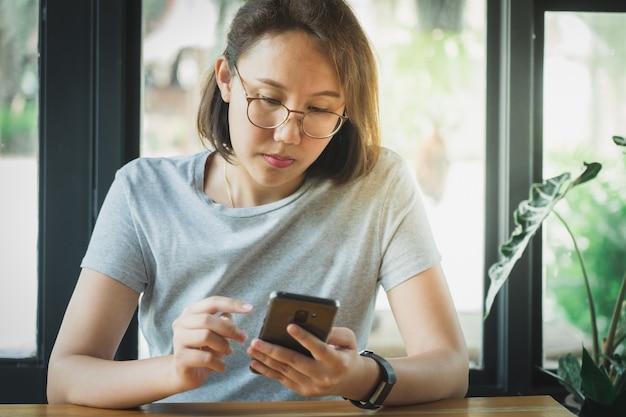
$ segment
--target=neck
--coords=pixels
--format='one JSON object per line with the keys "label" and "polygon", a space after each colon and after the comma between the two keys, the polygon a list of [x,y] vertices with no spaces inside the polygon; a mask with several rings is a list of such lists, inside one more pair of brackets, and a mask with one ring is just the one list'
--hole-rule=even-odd
{"label": "neck", "polygon": [[300,179],[287,182],[287,183],[274,186],[266,186],[258,183],[239,165],[237,165],[236,161],[232,164],[222,159],[223,167],[223,172],[222,189],[221,194],[226,196],[225,202],[232,208],[239,208],[259,206],[281,200],[294,193],[299,188],[303,181],[304,177]]}
{"label": "neck", "polygon": [[228,198],[231,206],[231,208],[235,208],[235,206],[232,195],[231,189],[231,185],[228,179],[227,172],[227,168],[228,164],[225,160],[224,163],[224,169],[223,167],[224,180]]}

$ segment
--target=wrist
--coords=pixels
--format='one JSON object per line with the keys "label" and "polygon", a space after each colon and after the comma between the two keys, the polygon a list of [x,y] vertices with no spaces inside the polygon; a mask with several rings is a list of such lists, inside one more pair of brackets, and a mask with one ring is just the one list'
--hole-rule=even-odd
{"label": "wrist", "polygon": [[166,382],[162,387],[167,395],[168,396],[174,395],[194,389],[200,386],[193,377],[194,369],[189,368],[182,364],[175,354],[171,354],[161,357],[164,361],[164,367],[163,371],[167,374]]}
{"label": "wrist", "polygon": [[360,408],[371,409],[375,409],[379,408],[387,397],[396,381],[396,374],[391,365],[383,358],[368,350],[365,350],[359,353],[363,357],[371,364],[373,363],[378,369],[377,378],[373,388],[370,385],[370,391],[363,396],[362,394],[355,398],[362,398],[357,400],[346,398],[354,405]]}
{"label": "wrist", "polygon": [[348,379],[343,382],[339,395],[346,399],[361,399],[365,400],[368,396],[376,387],[380,378],[380,370],[375,361],[361,355],[357,352],[357,359],[350,367],[350,374]]}

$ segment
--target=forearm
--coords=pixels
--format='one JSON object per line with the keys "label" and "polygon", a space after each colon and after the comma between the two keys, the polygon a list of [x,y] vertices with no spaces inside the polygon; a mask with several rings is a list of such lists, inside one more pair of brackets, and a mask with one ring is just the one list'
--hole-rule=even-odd
{"label": "forearm", "polygon": [[469,374],[469,360],[465,341],[445,278],[439,264],[405,281],[388,292],[389,301],[400,332],[405,343],[407,357],[388,359],[397,374],[397,382],[384,404],[395,405],[428,402],[446,398],[463,397],[467,394]]}
{"label": "forearm", "polygon": [[51,362],[48,381],[48,403],[70,403],[94,407],[109,408],[129,408],[159,400],[176,393],[172,381],[171,368],[172,355],[157,358],[128,361],[114,361],[85,356],[75,355],[57,359]]}
{"label": "forearm", "polygon": [[386,405],[398,405],[428,402],[446,398],[461,398],[465,396],[468,388],[469,362],[464,352],[451,349],[440,349],[413,356],[387,359],[395,370],[397,377],[397,382],[384,403]]}

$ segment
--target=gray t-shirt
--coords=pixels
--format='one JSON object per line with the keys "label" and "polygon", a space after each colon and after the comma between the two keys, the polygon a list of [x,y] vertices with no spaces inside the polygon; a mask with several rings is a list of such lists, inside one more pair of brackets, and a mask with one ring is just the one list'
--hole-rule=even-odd
{"label": "gray t-shirt", "polygon": [[[215,203],[203,191],[205,167],[209,152],[170,158],[139,158],[119,170],[102,207],[87,251],[81,266],[104,273],[142,294],[139,307],[140,327],[148,343],[151,357],[172,353],[172,323],[186,307],[210,295],[233,297],[254,304],[254,311],[247,315],[235,315],[234,320],[252,339],[258,335],[265,314],[269,293],[278,290],[338,299],[341,305],[334,325],[352,329],[357,335],[359,348],[365,348],[371,326],[378,283],[388,290],[440,261],[414,177],[403,158],[384,148],[375,167],[369,175],[339,186],[327,180],[307,179],[296,193],[277,202],[250,208],[228,208]],[[170,397],[164,401],[243,401],[298,400],[303,398],[274,381],[250,372],[246,344],[233,342],[234,353],[226,358],[226,372],[212,374],[201,388]]]}

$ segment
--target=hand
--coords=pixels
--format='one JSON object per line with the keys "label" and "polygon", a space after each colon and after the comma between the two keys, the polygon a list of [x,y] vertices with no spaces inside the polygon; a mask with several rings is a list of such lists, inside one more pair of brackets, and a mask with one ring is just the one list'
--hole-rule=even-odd
{"label": "hand", "polygon": [[226,370],[224,357],[232,353],[231,340],[244,343],[248,336],[232,322],[232,313],[247,314],[253,309],[251,305],[237,300],[225,297],[213,296],[205,299],[185,309],[180,317],[173,322],[173,373],[176,390],[180,392],[199,387],[215,371],[222,372]]}
{"label": "hand", "polygon": [[324,343],[312,334],[295,324],[289,324],[287,328],[288,333],[312,353],[312,358],[301,354],[293,350],[257,339],[253,340],[247,352],[252,358],[251,367],[260,374],[279,381],[286,387],[303,396],[310,396],[341,395],[345,392],[350,392],[349,386],[357,381],[355,374],[361,368],[358,364],[361,359],[357,351],[356,337],[350,329],[344,328],[333,328],[329,334],[328,343]]}

